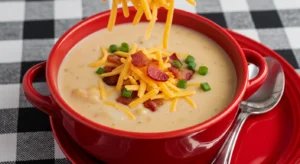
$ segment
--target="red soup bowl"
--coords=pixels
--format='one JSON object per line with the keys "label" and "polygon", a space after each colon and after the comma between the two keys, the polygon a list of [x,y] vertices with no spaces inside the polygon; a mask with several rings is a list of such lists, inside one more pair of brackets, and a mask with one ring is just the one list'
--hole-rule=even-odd
{"label": "red soup bowl", "polygon": [[[239,104],[242,100],[246,99],[260,87],[266,78],[267,72],[266,64],[263,57],[254,51],[247,49],[242,49],[230,34],[216,24],[201,16],[180,10],[175,10],[173,24],[181,25],[201,33],[212,39],[226,51],[234,65],[236,71],[237,81],[237,86],[236,93],[232,101],[221,113],[206,121],[190,127],[174,131],[154,133],[141,133],[118,130],[95,123],[80,115],[66,103],[60,94],[58,88],[58,72],[61,64],[64,58],[73,46],[89,35],[101,29],[106,28],[109,17],[109,11],[98,14],[88,18],[80,22],[65,33],[58,41],[53,48],[47,61],[39,64],[30,68],[24,77],[23,82],[23,89],[28,100],[35,106],[50,116],[60,118],[65,129],[73,140],[86,151],[98,159],[108,163],[127,163],[131,164],[140,163],[144,164],[163,163],[209,163],[213,158],[220,147],[238,111]],[[35,91],[32,84],[38,73],[45,73],[45,74],[51,96],[43,96]],[[130,17],[125,19],[120,8],[118,11],[116,25],[132,22],[136,11],[130,7]],[[248,80],[248,62],[252,63],[259,67],[259,73],[254,79]],[[167,10],[161,9],[158,15],[158,22],[166,22]],[[143,17],[141,21],[147,21]]]}

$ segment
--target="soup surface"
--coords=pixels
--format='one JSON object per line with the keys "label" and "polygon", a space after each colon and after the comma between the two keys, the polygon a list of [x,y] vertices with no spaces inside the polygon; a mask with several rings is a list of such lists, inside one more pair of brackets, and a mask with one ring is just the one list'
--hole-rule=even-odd
{"label": "soup surface", "polygon": [[[73,95],[74,89],[89,88],[98,86],[99,75],[95,74],[95,68],[91,68],[89,64],[98,60],[101,55],[100,46],[108,47],[112,44],[120,45],[122,42],[126,42],[130,45],[137,43],[139,48],[151,48],[161,44],[161,40],[164,28],[164,24],[160,23],[156,24],[149,40],[144,40],[144,32],[147,27],[147,23],[141,23],[134,27],[130,24],[117,25],[111,33],[104,29],[96,32],[87,37],[72,48],[65,58],[59,70],[58,84],[60,93],[64,100],[77,112],[87,118],[99,124],[123,130],[139,132],[159,132],[176,130],[195,125],[204,121],[214,116],[223,110],[231,102],[236,90],[236,74],[232,63],[223,49],[210,39],[199,33],[181,26],[173,25],[170,33],[169,46],[169,50],[181,54],[190,54],[195,57],[196,66],[206,65],[209,69],[207,76],[201,76],[196,72],[188,83],[197,83],[208,82],[211,88],[207,93],[201,90],[199,86],[189,86],[186,90],[196,90],[196,95],[191,96],[192,100],[196,103],[197,109],[192,108],[184,99],[179,99],[177,105],[176,111],[170,113],[171,102],[166,102],[154,112],[146,108],[141,105],[136,108],[130,109],[137,118],[131,121],[123,112],[105,104],[102,100],[98,103],[77,97]],[[106,90],[110,93],[106,99],[117,104],[116,99],[121,93],[110,91],[113,87],[105,85]]]}

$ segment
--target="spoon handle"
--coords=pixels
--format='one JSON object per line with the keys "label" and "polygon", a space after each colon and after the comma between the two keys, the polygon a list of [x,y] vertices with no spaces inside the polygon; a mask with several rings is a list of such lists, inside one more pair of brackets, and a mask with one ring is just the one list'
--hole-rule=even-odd
{"label": "spoon handle", "polygon": [[236,142],[242,126],[249,115],[249,113],[243,112],[241,112],[238,116],[233,125],[233,127],[230,131],[223,145],[215,158],[212,163],[215,164],[229,164],[231,163],[231,159]]}

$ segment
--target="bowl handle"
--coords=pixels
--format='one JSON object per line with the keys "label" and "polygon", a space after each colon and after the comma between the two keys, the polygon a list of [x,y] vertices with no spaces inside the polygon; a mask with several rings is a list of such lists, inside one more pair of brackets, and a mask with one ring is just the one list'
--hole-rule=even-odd
{"label": "bowl handle", "polygon": [[258,75],[248,81],[247,89],[243,98],[245,100],[247,99],[253,94],[261,87],[265,80],[267,76],[268,70],[267,65],[263,56],[258,53],[254,51],[249,49],[243,48],[243,51],[245,55],[248,62],[253,64],[257,66],[259,69]]}
{"label": "bowl handle", "polygon": [[37,75],[42,74],[44,75],[45,74],[46,62],[42,62],[30,68],[26,73],[23,79],[22,88],[23,86],[24,93],[29,102],[42,111],[51,116],[57,115],[56,114],[58,109],[54,102],[50,96],[46,96],[42,95],[39,93],[34,89],[32,84]]}

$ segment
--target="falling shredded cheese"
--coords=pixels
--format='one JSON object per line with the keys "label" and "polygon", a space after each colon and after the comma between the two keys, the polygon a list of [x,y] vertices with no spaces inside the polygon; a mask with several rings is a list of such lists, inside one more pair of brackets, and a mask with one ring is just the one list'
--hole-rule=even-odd
{"label": "falling shredded cheese", "polygon": [[[132,23],[133,25],[137,25],[140,21],[142,15],[145,15],[147,20],[150,22],[146,31],[145,38],[147,39],[150,37],[153,27],[157,20],[158,10],[158,8],[162,7],[168,10],[165,28],[163,36],[163,47],[166,48],[168,47],[168,40],[171,27],[173,21],[174,9],[175,4],[174,1],[176,0],[113,0],[112,4],[112,8],[110,14],[110,16],[107,27],[110,32],[113,28],[115,24],[117,16],[117,7],[120,3],[121,6],[122,4],[123,14],[125,17],[129,17],[128,2],[131,2],[137,11],[135,15],[134,19]],[[191,5],[195,6],[196,4],[195,0],[185,0]]]}
{"label": "falling shredded cheese", "polygon": [[129,13],[127,2],[127,0],[122,0],[123,9],[123,13],[126,18],[129,17],[130,14]]}
{"label": "falling shredded cheese", "polygon": [[143,12],[143,8],[139,8],[137,11],[137,12],[132,23],[134,26],[138,24],[139,23],[144,11]]}
{"label": "falling shredded cheese", "polygon": [[109,22],[108,23],[107,27],[109,31],[112,31],[113,27],[114,27],[117,15],[117,4],[116,0],[113,0],[112,4],[112,8],[110,12]]}
{"label": "falling shredded cheese", "polygon": [[140,0],[140,4],[144,11],[145,15],[147,19],[147,20],[151,20],[152,18],[151,12],[149,7],[149,3],[147,1],[149,0]]}
{"label": "falling shredded cheese", "polygon": [[170,31],[173,18],[174,9],[175,3],[174,5],[174,0],[169,0],[170,2],[170,6],[168,11],[166,23],[163,37],[163,47],[166,48],[168,47],[168,40]]}
{"label": "falling shredded cheese", "polygon": [[148,25],[148,26],[146,33],[146,37],[145,35],[146,39],[149,39],[151,34],[151,32],[153,28],[156,21],[158,9],[156,4],[153,4],[152,11],[152,18],[154,19],[151,19],[149,24]]}
{"label": "falling shredded cheese", "polygon": [[196,4],[195,0],[186,0],[187,2],[194,6],[196,6]]}

